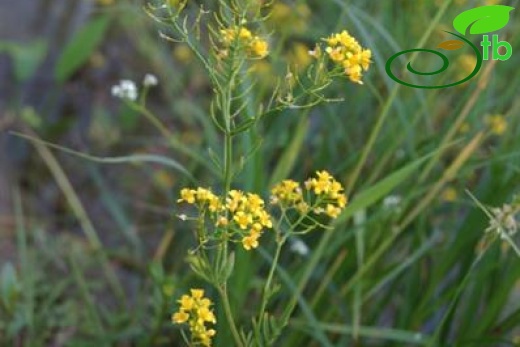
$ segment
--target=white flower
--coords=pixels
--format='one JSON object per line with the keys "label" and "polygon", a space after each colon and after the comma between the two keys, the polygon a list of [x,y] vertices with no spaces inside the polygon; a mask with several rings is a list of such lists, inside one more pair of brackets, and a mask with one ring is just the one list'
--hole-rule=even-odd
{"label": "white flower", "polygon": [[518,223],[515,217],[515,211],[511,205],[504,204],[502,208],[492,208],[491,211],[493,217],[490,221],[488,228],[487,227],[486,232],[497,232],[502,239],[506,239],[506,233],[510,236],[515,235],[518,231]]}
{"label": "white flower", "polygon": [[130,80],[121,80],[118,85],[116,85],[112,86],[111,91],[112,95],[119,98],[124,99],[128,99],[134,102],[137,98],[137,88],[134,82]]}
{"label": "white flower", "polygon": [[152,74],[146,74],[144,77],[143,81],[143,85],[146,87],[154,86],[158,85],[158,80],[156,76]]}
{"label": "white flower", "polygon": [[309,253],[309,249],[308,247],[302,240],[298,239],[293,239],[295,240],[291,240],[291,243],[290,250],[302,256],[307,256]]}

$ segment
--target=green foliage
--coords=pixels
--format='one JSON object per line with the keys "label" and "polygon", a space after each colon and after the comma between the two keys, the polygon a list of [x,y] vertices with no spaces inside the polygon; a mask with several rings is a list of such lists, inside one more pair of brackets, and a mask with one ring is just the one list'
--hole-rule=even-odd
{"label": "green foliage", "polygon": [[10,42],[0,41],[0,53],[6,53],[10,55],[14,62],[14,68],[15,76],[18,81],[25,81],[33,75],[47,53],[47,44],[43,41],[35,41],[29,44],[21,44]]}
{"label": "green foliage", "polygon": [[[27,107],[16,97],[5,119],[13,115],[17,131],[8,136],[16,144],[8,150],[22,169],[17,174],[12,212],[0,215],[1,252],[0,257],[0,346],[69,346],[182,346],[190,335],[169,319],[178,308],[178,297],[192,288],[204,288],[217,317],[214,346],[236,346],[226,314],[229,310],[243,346],[519,346],[520,330],[518,233],[501,234],[497,226],[508,225],[493,209],[515,204],[513,196],[519,192],[520,125],[516,93],[520,87],[519,56],[514,53],[509,62],[484,62],[478,75],[462,85],[443,90],[419,90],[398,85],[388,78],[383,68],[388,57],[406,48],[434,46],[448,38],[441,32],[453,22],[458,32],[474,34],[499,30],[517,48],[520,22],[509,20],[511,7],[502,6],[490,17],[478,12],[457,14],[484,1],[418,1],[284,1],[290,11],[273,1],[274,16],[247,23],[270,42],[269,58],[228,66],[210,57],[211,48],[219,44],[216,17],[206,12],[218,9],[215,1],[187,2],[182,10],[189,19],[175,28],[167,21],[176,13],[159,8],[163,1],[152,1],[145,7],[156,21],[150,20],[134,2],[122,1],[94,12],[59,54],[56,73],[60,86],[38,90],[46,99],[44,106]],[[225,186],[255,192],[267,200],[273,186],[285,177],[303,181],[319,169],[329,170],[348,188],[349,205],[327,230],[278,239],[273,231],[264,232],[257,251],[245,251],[235,244],[216,261],[195,256],[198,250],[193,210],[177,202],[181,187],[200,185],[222,195]],[[303,44],[309,51],[323,37],[345,28],[374,54],[362,87],[343,80],[322,79],[321,88],[312,89],[317,67],[296,69],[294,45]],[[70,102],[68,79],[83,66],[88,77],[116,64],[120,78],[140,80],[144,72],[153,71],[160,85],[146,90],[137,82],[141,98],[134,103],[109,98],[114,71],[101,85],[80,80],[94,95],[88,120],[79,116],[86,107],[66,108],[58,115],[55,100]],[[1,46],[13,59],[17,81],[28,81],[47,52],[44,40],[33,44],[6,43]],[[232,170],[226,171],[224,132],[233,140]],[[430,67],[435,62],[418,54],[413,65]],[[499,114],[506,127],[486,122],[489,115]],[[217,15],[230,25],[232,6]],[[85,64],[102,54],[108,65]],[[258,9],[254,6],[241,13],[248,18]],[[187,54],[182,48],[196,49],[202,56]],[[435,77],[439,84],[456,76]],[[452,64],[462,69],[465,64],[455,59]],[[24,95],[22,83],[12,87]],[[448,51],[459,59],[462,50]],[[207,67],[221,63],[216,73]],[[236,7],[249,2],[235,0]],[[281,243],[279,255],[272,251]]]}
{"label": "green foliage", "polygon": [[63,83],[88,61],[94,51],[98,48],[105,36],[110,23],[110,17],[106,16],[100,16],[93,19],[72,36],[68,44],[64,49],[56,64],[55,77],[57,81]]}

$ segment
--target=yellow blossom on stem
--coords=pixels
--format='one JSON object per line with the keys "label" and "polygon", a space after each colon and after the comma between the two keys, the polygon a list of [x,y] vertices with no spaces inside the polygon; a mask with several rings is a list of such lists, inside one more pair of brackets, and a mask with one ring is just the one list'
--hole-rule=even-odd
{"label": "yellow blossom on stem", "polygon": [[337,218],[343,209],[347,205],[348,199],[344,192],[343,186],[337,181],[334,178],[331,174],[326,171],[316,171],[316,178],[311,178],[305,182],[305,188],[315,194],[319,201],[321,201],[326,205],[319,205],[314,210],[315,213],[324,213],[332,218]]}
{"label": "yellow blossom on stem", "polygon": [[249,58],[263,58],[268,55],[269,49],[267,41],[258,36],[253,35],[251,31],[244,27],[236,27],[232,28],[228,28],[220,30],[220,40],[226,49],[232,46],[237,44],[244,49],[247,54]]}
{"label": "yellow blossom on stem", "polygon": [[252,234],[248,236],[245,236],[242,240],[242,244],[245,250],[250,250],[258,247],[259,244],[258,239],[259,235],[257,234]]}
{"label": "yellow blossom on stem", "polygon": [[196,189],[191,189],[185,188],[181,189],[179,202],[184,202],[190,204],[196,204],[200,207],[206,207],[212,212],[216,212],[222,207],[219,197],[213,194],[211,190],[199,187]]}
{"label": "yellow blossom on stem", "polygon": [[[287,208],[294,208],[299,212],[303,214],[308,213],[310,209],[317,214],[324,213],[332,218],[337,218],[346,206],[348,201],[347,197],[344,192],[343,186],[327,171],[317,171],[316,176],[307,180],[304,184],[305,188],[309,193],[304,195],[298,182],[291,180],[285,180],[276,185],[271,191],[271,203],[277,205]],[[315,195],[315,199],[310,198],[311,192]]]}
{"label": "yellow blossom on stem", "polygon": [[504,116],[499,114],[497,114],[493,115],[487,116],[485,122],[489,127],[492,133],[496,135],[501,135],[507,130],[507,126],[508,124]]}
{"label": "yellow blossom on stem", "polygon": [[299,183],[293,180],[288,180],[283,181],[275,186],[271,191],[271,202],[274,204],[280,204],[285,206],[290,207],[297,205],[303,201],[302,190]]}
{"label": "yellow blossom on stem", "polygon": [[[332,62],[343,69],[346,76],[354,83],[363,84],[362,80],[363,72],[368,70],[371,62],[372,54],[371,50],[363,48],[356,39],[345,30],[340,33],[333,34],[327,38],[323,39],[327,45],[325,51]],[[316,56],[317,49],[314,51],[310,52],[311,55]]]}
{"label": "yellow blossom on stem", "polygon": [[268,55],[268,43],[264,40],[258,37],[255,37],[251,42],[249,45],[249,48],[251,56],[259,58],[262,58]]}
{"label": "yellow blossom on stem", "polygon": [[190,295],[184,295],[177,301],[180,305],[179,310],[172,315],[172,322],[175,324],[179,324],[188,323],[192,337],[192,341],[196,344],[200,344],[207,347],[211,346],[211,339],[217,332],[213,329],[208,329],[206,325],[207,323],[216,324],[216,318],[210,307],[213,303],[209,299],[204,297],[204,290],[200,289],[190,289]]}
{"label": "yellow blossom on stem", "polygon": [[[259,195],[251,193],[245,193],[235,190],[231,190],[228,194],[225,207],[227,211],[229,220],[233,222],[232,226],[237,227],[242,238],[242,244],[245,250],[249,250],[257,248],[259,244],[258,240],[260,237],[264,228],[272,228],[272,224],[271,217],[264,208],[265,204],[264,200]],[[249,233],[244,233],[245,230],[249,230]]]}

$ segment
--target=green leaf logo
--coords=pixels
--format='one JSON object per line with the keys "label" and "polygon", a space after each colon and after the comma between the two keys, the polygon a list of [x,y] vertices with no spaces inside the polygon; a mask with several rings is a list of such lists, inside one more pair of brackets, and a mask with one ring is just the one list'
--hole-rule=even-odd
{"label": "green leaf logo", "polygon": [[509,20],[509,12],[514,9],[513,7],[501,5],[490,5],[488,6],[483,6],[468,10],[461,13],[454,19],[453,24],[455,30],[465,36],[469,27],[469,34],[484,34],[498,30],[506,26]]}

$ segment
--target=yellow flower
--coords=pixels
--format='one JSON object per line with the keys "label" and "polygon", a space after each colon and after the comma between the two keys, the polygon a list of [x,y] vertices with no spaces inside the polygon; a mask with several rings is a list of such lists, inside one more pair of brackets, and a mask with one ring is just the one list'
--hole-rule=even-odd
{"label": "yellow flower", "polygon": [[343,191],[343,186],[337,181],[334,178],[331,174],[326,171],[317,171],[316,174],[317,178],[311,178],[305,182],[305,188],[308,190],[312,190],[325,204],[325,208],[318,206],[313,210],[317,213],[321,213],[323,212],[332,218],[337,218],[343,209],[347,204],[348,200]]}
{"label": "yellow flower", "polygon": [[337,218],[341,212],[341,208],[337,207],[332,204],[327,204],[325,211],[326,214],[332,218]]}
{"label": "yellow flower", "polygon": [[261,212],[260,210],[257,214],[260,224],[267,228],[272,228],[272,222],[270,217],[268,213],[267,212],[262,210]]}
{"label": "yellow flower", "polygon": [[[220,29],[220,40],[225,48],[228,48],[237,44],[244,49],[248,56],[252,58],[262,58],[268,55],[268,42],[258,36],[253,36],[252,32],[248,29],[244,27],[235,27],[233,28]],[[223,57],[228,55],[223,53],[228,51],[226,49],[220,53]]]}
{"label": "yellow flower", "polygon": [[200,300],[204,295],[204,290],[200,289],[192,289],[190,290],[192,298],[196,300]]}
{"label": "yellow flower", "polygon": [[[213,225],[218,228],[224,227],[232,236],[237,235],[237,238],[233,238],[234,241],[242,240],[245,248],[248,249],[256,248],[263,229],[273,227],[271,217],[265,209],[265,202],[259,195],[252,193],[245,193],[238,190],[230,190],[226,197],[220,197],[214,194],[208,189],[199,187],[195,189],[182,188],[180,193],[181,197],[178,201],[196,205],[201,212],[199,218],[209,217]],[[203,292],[193,291],[191,296],[183,296],[180,301],[181,307],[185,310],[190,310],[193,303],[190,299],[195,298],[197,299],[203,296]],[[244,237],[251,237],[243,241]],[[205,211],[211,212],[204,215]]]}
{"label": "yellow flower", "polygon": [[448,187],[444,189],[441,194],[441,199],[446,202],[453,202],[457,199],[458,195],[458,194],[455,188],[451,187]]}
{"label": "yellow flower", "polygon": [[301,3],[295,6],[293,5],[290,6],[282,2],[276,2],[271,9],[269,18],[268,20],[275,31],[279,32],[300,34],[306,30],[308,25],[308,19],[312,13],[306,4]]}
{"label": "yellow flower", "polygon": [[172,53],[174,58],[183,64],[186,64],[194,60],[194,54],[190,48],[185,44],[179,44],[177,45],[176,45]]}
{"label": "yellow flower", "polygon": [[459,133],[464,134],[469,132],[471,128],[469,123],[467,122],[463,122],[460,126],[458,130]]}
{"label": "yellow flower", "polygon": [[198,207],[205,207],[207,206],[210,212],[217,212],[221,209],[222,205],[220,201],[219,197],[212,193],[211,190],[199,187],[195,190],[193,189],[183,188],[180,193],[181,197],[177,202],[185,202],[189,204],[193,204],[198,203]]}
{"label": "yellow flower", "polygon": [[287,56],[287,58],[291,65],[295,66],[296,70],[300,71],[306,68],[312,61],[312,57],[309,53],[309,47],[302,43],[297,43],[292,46],[290,51]]}
{"label": "yellow flower", "polygon": [[268,55],[268,43],[264,40],[258,37],[255,37],[251,42],[249,45],[249,48],[251,52],[251,55],[254,57],[262,58]]}
{"label": "yellow flower", "polygon": [[196,191],[185,188],[181,190],[181,198],[177,200],[179,201],[177,202],[186,202],[190,204],[193,204],[195,201],[195,192]]}
{"label": "yellow flower", "polygon": [[220,226],[224,227],[228,225],[229,223],[228,219],[226,217],[222,216],[220,216],[217,221],[216,226]]}
{"label": "yellow flower", "polygon": [[341,49],[337,48],[334,49],[330,47],[327,47],[325,51],[334,62],[338,63],[342,63],[342,65],[345,65],[344,59],[346,61],[344,52]]}
{"label": "yellow flower", "polygon": [[172,316],[172,322],[179,324],[185,323],[189,318],[190,317],[188,313],[184,312],[181,311],[181,312],[174,313]]}
{"label": "yellow flower", "polygon": [[[229,214],[228,215],[229,220],[233,222],[230,226],[233,230],[238,231],[234,228],[238,227],[239,231],[238,232],[242,239],[242,244],[245,249],[248,250],[258,247],[258,240],[261,235],[263,228],[272,228],[272,224],[271,217],[264,208],[265,204],[264,200],[259,195],[252,193],[245,194],[242,192],[235,190],[231,190],[228,194],[226,201],[226,208]],[[249,230],[249,234],[244,234],[244,230]]]}
{"label": "yellow flower", "polygon": [[229,197],[226,199],[227,203],[227,209],[232,212],[236,211],[241,203],[244,199],[244,194],[240,191],[235,190],[231,190],[228,194]]}
{"label": "yellow flower", "polygon": [[333,34],[327,38],[323,39],[327,44],[325,51],[334,64],[343,68],[345,74],[353,83],[363,84],[362,79],[362,72],[368,70],[371,62],[372,54],[371,50],[362,48],[358,41],[345,30],[340,33]]}
{"label": "yellow flower", "polygon": [[190,310],[193,308],[194,304],[194,302],[193,298],[187,295],[183,295],[179,301],[178,301],[181,305],[181,309],[186,310]]}
{"label": "yellow flower", "polygon": [[209,299],[204,297],[204,290],[200,289],[190,289],[190,295],[183,295],[179,301],[180,305],[179,311],[174,313],[172,316],[172,322],[176,324],[182,324],[187,322],[189,326],[192,335],[192,339],[195,344],[201,344],[204,346],[211,346],[211,339],[217,332],[213,329],[208,329],[205,324],[208,323],[216,324],[216,318],[210,307],[213,303]]}
{"label": "yellow flower", "polygon": [[243,27],[241,28],[240,28],[238,37],[239,37],[240,40],[248,40],[252,38],[252,32],[247,29]]}
{"label": "yellow flower", "polygon": [[469,75],[473,70],[477,63],[477,59],[475,55],[473,54],[464,54],[460,56],[459,56],[457,60],[458,65],[459,69],[464,73],[461,75],[465,76]]}
{"label": "yellow flower", "polygon": [[200,307],[197,312],[199,319],[203,322],[207,322],[216,323],[216,319],[212,311],[207,307]]}
{"label": "yellow flower", "polygon": [[486,117],[485,123],[490,127],[492,133],[496,135],[501,135],[507,130],[507,126],[508,124],[504,116],[499,114],[494,114],[496,115],[491,115]]}
{"label": "yellow flower", "polygon": [[260,197],[259,195],[251,193],[249,193],[247,197],[248,202],[250,210],[254,210],[263,208],[265,203],[264,202]]}
{"label": "yellow flower", "polygon": [[249,214],[244,213],[246,212],[240,211],[235,214],[234,219],[237,223],[241,229],[247,229],[250,223],[251,224],[252,222],[252,216]]}
{"label": "yellow flower", "polygon": [[372,54],[371,50],[367,49],[363,49],[361,53],[361,65],[363,69],[363,70],[367,71],[371,62]]}
{"label": "yellow flower", "polygon": [[302,191],[299,183],[295,181],[291,180],[285,180],[275,186],[271,191],[271,203],[280,205],[289,208],[294,207],[301,211],[304,209],[304,205]]}
{"label": "yellow flower", "polygon": [[245,236],[242,240],[242,244],[245,250],[250,250],[258,247],[259,243],[258,241],[258,237],[254,235],[248,235],[250,236]]}

